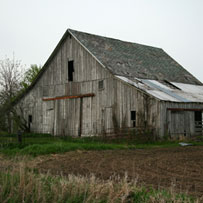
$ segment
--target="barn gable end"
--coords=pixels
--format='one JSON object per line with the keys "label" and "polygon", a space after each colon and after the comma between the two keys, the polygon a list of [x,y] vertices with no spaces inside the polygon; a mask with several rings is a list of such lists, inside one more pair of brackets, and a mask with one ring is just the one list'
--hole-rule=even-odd
{"label": "barn gable end", "polygon": [[[101,80],[106,87],[106,79],[112,77],[108,70],[104,69],[98,61],[73,37],[69,34],[66,33],[66,37],[59,44],[43,68],[42,72],[37,79],[19,101],[17,105],[23,107],[23,115],[28,122],[28,117],[32,115],[32,119],[31,130],[37,132],[52,133],[57,135],[66,134],[72,134],[77,135],[80,122],[79,117],[81,113],[80,110],[80,105],[81,99],[59,99],[47,101],[43,101],[43,99],[54,98],[69,96],[75,96],[89,94],[99,91],[100,96],[93,99],[90,97],[84,97],[82,100],[84,108],[83,113],[87,114],[85,120],[82,125],[89,129],[94,125],[99,118],[99,114],[97,110],[92,111],[88,110],[93,106],[100,111],[99,104],[104,96],[104,91],[100,91],[98,88],[98,84]],[[69,81],[68,76],[68,65],[69,61],[73,61],[74,70],[73,75],[73,81]],[[94,117],[94,123],[90,122],[92,117]]]}
{"label": "barn gable end", "polygon": [[[173,108],[183,109],[192,108],[198,109],[199,112],[203,107],[203,91],[197,96],[191,92],[188,92],[187,88],[196,88],[199,90],[203,90],[201,82],[200,82],[170,57],[161,49],[99,36],[68,29],[47,61],[36,79],[21,98],[16,103],[20,114],[26,119],[31,131],[43,133],[50,133],[56,135],[88,136],[93,135],[100,135],[106,133],[115,131],[122,128],[137,127],[141,126],[153,128],[158,135],[162,136],[169,133],[176,133],[176,124],[172,121],[177,120],[180,124],[184,126],[179,134],[190,135],[195,133],[194,113],[174,114]],[[182,117],[184,117],[184,125],[180,122]],[[185,129],[188,124],[190,122],[190,128]],[[187,83],[189,86],[183,86]]]}

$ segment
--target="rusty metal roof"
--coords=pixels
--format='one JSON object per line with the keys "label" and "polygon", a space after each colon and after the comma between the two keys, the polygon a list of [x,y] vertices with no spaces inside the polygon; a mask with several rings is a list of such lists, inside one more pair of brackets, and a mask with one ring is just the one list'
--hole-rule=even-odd
{"label": "rusty metal roof", "polygon": [[202,84],[197,79],[173,59],[165,52],[161,48],[157,48],[153,47],[130,42],[127,42],[116,39],[109,38],[92,34],[81,32],[69,29],[68,31],[86,48],[108,69],[114,74],[124,76],[131,77],[135,77],[145,79],[162,80],[166,80],[174,82],[186,83],[193,84]]}
{"label": "rusty metal roof", "polygon": [[186,83],[169,82],[153,80],[145,79],[132,78],[121,76],[115,76],[118,78],[123,81],[127,82],[127,83],[132,85],[153,96],[162,101],[180,102],[189,103],[187,102],[203,103],[203,85],[185,84]]}

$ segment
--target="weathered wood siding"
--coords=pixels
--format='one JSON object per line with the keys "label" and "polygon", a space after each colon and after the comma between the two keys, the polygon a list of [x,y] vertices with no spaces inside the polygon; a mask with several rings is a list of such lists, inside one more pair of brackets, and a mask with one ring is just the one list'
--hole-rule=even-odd
{"label": "weathered wood siding", "polygon": [[[160,105],[161,107],[161,112],[160,116],[161,120],[160,136],[169,135],[173,137],[186,136],[192,136],[196,134],[195,129],[195,119],[194,114],[195,116],[195,110],[202,109],[203,109],[203,104],[199,103],[182,103],[168,102],[164,102],[162,101]],[[177,111],[175,110],[170,110],[171,108],[178,109]],[[184,111],[180,109],[186,109]]]}
{"label": "weathered wood siding", "polygon": [[[27,122],[30,114],[32,116],[31,131],[37,132],[50,133],[57,135],[71,135],[76,136],[80,135],[84,136],[97,135],[114,131],[115,128],[129,127],[133,127],[133,121],[131,121],[131,111],[136,111],[136,126],[148,126],[156,129],[157,134],[163,136],[169,133],[174,133],[192,135],[194,134],[194,112],[188,111],[180,113],[176,112],[172,112],[167,108],[185,108],[196,109],[203,108],[203,104],[191,103],[182,103],[166,102],[160,101],[138,89],[116,78],[108,71],[76,40],[72,37],[68,36],[60,46],[49,62],[44,72],[35,85],[18,103],[18,107],[22,109],[23,115]],[[87,94],[92,92],[96,96],[89,97],[48,101],[42,101],[43,98],[49,97],[66,96]],[[74,60],[74,67],[73,82],[68,82],[68,60]],[[99,81],[103,81],[103,88],[99,89]]]}
{"label": "weathered wood siding", "polygon": [[[109,81],[112,83],[111,87],[114,87],[114,91],[109,91],[113,92],[112,97],[112,112],[114,116],[115,114],[115,119],[113,122],[113,125],[117,125],[121,128],[124,127],[133,127],[133,123],[131,120],[131,111],[136,111],[136,126],[141,127],[157,128],[156,129],[157,131],[160,127],[160,109],[159,100],[155,99],[155,98],[132,86],[120,80],[116,79],[112,80]],[[117,124],[115,123],[114,122],[117,122]]]}
{"label": "weathered wood siding", "polygon": [[[57,135],[77,135],[80,118],[80,105],[81,99],[70,99],[50,101],[42,101],[42,98],[47,97],[52,97],[68,95],[76,95],[94,92],[97,96],[88,98],[83,98],[82,110],[83,118],[82,123],[83,133],[86,134],[95,133],[99,128],[96,126],[101,126],[101,119],[100,110],[101,102],[106,99],[106,91],[98,91],[98,81],[112,77],[110,73],[101,66],[91,54],[87,51],[72,37],[67,37],[61,45],[47,66],[45,71],[35,85],[20,101],[17,106],[22,109],[24,118],[28,121],[28,116],[32,115],[31,131],[37,132],[50,133]],[[68,82],[68,60],[74,60],[74,69],[73,82]]]}

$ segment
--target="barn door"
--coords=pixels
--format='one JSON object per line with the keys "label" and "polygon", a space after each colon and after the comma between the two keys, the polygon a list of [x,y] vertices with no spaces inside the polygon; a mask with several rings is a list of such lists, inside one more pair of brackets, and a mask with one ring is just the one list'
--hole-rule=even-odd
{"label": "barn door", "polygon": [[54,110],[52,109],[48,109],[46,113],[46,117],[47,131],[45,132],[52,134],[54,134]]}
{"label": "barn door", "polygon": [[46,133],[54,134],[55,133],[54,130],[54,115],[55,117],[54,112],[54,101],[47,101],[49,102],[45,102],[43,103],[44,109],[43,125],[43,132]]}
{"label": "barn door", "polygon": [[112,133],[114,131],[113,126],[114,128],[113,123],[113,117],[112,108],[110,107],[108,107],[104,109],[103,114],[103,120],[102,118],[103,122],[103,129],[104,127],[103,131],[106,133]]}
{"label": "barn door", "polygon": [[65,134],[67,135],[74,136],[78,136],[80,132],[79,133],[80,127],[80,99],[76,98],[77,99],[69,99],[65,100],[65,109],[66,109],[64,117],[65,119]]}
{"label": "barn door", "polygon": [[190,133],[190,124],[187,122],[191,121],[189,120],[189,116],[188,112],[182,111],[171,111],[171,117],[170,126],[169,130],[170,128],[170,134],[171,132],[172,136],[176,136],[183,135],[185,136]]}
{"label": "barn door", "polygon": [[81,99],[81,109],[82,107],[80,115],[81,123],[81,136],[90,136],[92,133],[92,127],[91,108],[92,98],[90,97],[85,97]]}

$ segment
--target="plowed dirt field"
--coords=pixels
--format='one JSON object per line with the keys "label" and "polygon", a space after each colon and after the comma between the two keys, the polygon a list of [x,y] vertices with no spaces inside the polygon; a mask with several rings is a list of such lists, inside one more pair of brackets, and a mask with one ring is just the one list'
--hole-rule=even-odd
{"label": "plowed dirt field", "polygon": [[178,192],[185,192],[195,196],[203,196],[203,147],[191,147],[186,147],[147,149],[124,150],[90,151],[78,151],[68,152],[64,154],[60,154],[40,157],[40,161],[36,163],[34,167],[38,169],[42,172],[46,172],[48,171],[53,174],[61,174],[66,175],[71,174],[89,176],[87,175],[94,174],[97,178],[107,179],[113,176],[123,176],[127,173],[129,179],[137,178],[138,184],[155,187],[156,188],[174,188]]}

